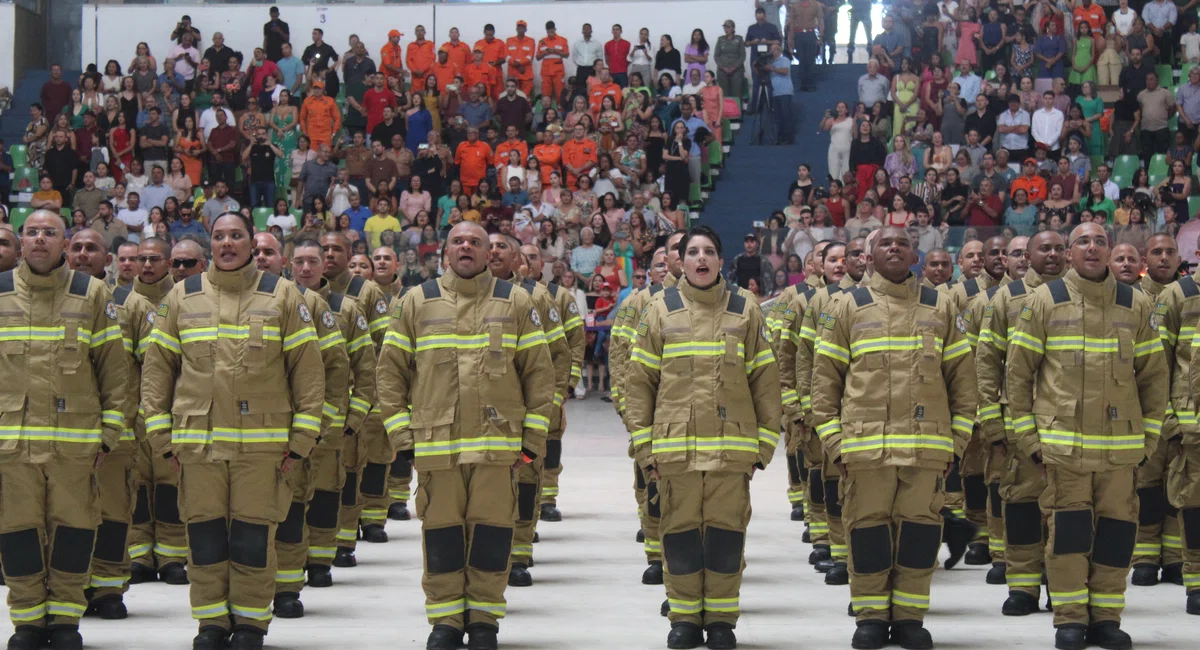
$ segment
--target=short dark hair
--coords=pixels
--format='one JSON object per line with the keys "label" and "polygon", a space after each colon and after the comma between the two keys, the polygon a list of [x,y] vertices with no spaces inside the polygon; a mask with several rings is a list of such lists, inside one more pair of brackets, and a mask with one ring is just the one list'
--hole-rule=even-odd
{"label": "short dark hair", "polygon": [[554,21],[550,20],[546,22],[545,27],[547,29],[556,29],[556,25]]}
{"label": "short dark hair", "polygon": [[718,256],[722,257],[722,244],[719,236],[714,229],[706,225],[700,225],[689,228],[678,244],[678,254],[683,257],[687,249],[688,244],[691,239],[698,236],[702,236],[706,237],[712,241],[716,249]]}
{"label": "short dark hair", "polygon": [[239,220],[246,229],[248,233],[253,234],[254,232],[254,228],[252,220],[248,217],[240,212],[234,211],[225,211],[216,217],[212,222],[214,226],[217,221],[227,216],[233,216],[239,219]]}

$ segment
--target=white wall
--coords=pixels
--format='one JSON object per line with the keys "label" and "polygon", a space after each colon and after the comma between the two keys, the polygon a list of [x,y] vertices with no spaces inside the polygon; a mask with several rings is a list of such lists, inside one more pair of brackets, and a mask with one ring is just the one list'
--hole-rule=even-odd
{"label": "white wall", "polygon": [[[582,23],[591,22],[595,38],[602,43],[609,40],[612,23],[622,23],[626,40],[636,40],[639,28],[649,26],[655,47],[661,34],[671,34],[677,47],[682,50],[693,28],[702,28],[711,47],[722,33],[721,25],[727,18],[735,21],[739,35],[753,22],[754,0],[635,0],[627,1],[393,5],[377,6],[334,5],[329,7],[281,5],[281,18],[289,23],[297,56],[310,41],[309,32],[314,26],[324,28],[326,41],[343,53],[349,34],[358,34],[367,44],[368,51],[375,61],[389,29],[397,29],[405,34],[402,44],[412,41],[414,26],[424,24],[429,38],[444,43],[451,27],[458,26],[463,40],[471,44],[482,37],[483,24],[494,23],[499,39],[514,35],[516,20],[523,19],[529,23],[529,36],[536,40],[544,36],[544,21],[555,20],[559,33],[571,43],[580,38]],[[228,46],[248,54],[262,42],[262,26],[268,19],[268,4],[254,5],[84,5],[81,68],[94,61],[102,68],[107,59],[115,59],[127,67],[139,41],[146,41],[159,62],[174,44],[168,38],[180,16],[187,13],[205,38],[200,51],[209,45],[212,32],[221,31]],[[568,63],[568,75],[574,67]]]}
{"label": "white wall", "polygon": [[0,4],[0,86],[6,86],[11,90],[15,87],[14,71],[15,17],[16,7],[12,4]]}

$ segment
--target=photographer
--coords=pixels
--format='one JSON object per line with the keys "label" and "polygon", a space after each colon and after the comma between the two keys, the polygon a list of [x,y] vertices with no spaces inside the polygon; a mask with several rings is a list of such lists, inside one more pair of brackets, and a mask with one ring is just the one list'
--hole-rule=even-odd
{"label": "photographer", "polygon": [[772,109],[775,113],[777,128],[777,144],[790,145],[793,141],[793,130],[792,103],[794,90],[791,78],[791,59],[783,54],[782,47],[777,44],[771,46],[771,61],[769,69],[772,95]]}
{"label": "photographer", "polygon": [[276,159],[283,157],[284,153],[268,139],[266,128],[258,127],[255,133],[254,141],[243,150],[241,158],[244,164],[248,165],[249,171],[249,188],[250,204],[252,208],[273,206],[275,189],[274,169]]}
{"label": "photographer", "polygon": [[201,42],[201,35],[200,31],[192,26],[190,16],[183,15],[171,34],[170,39],[177,44],[183,44],[183,36],[188,33],[192,34],[193,42],[197,43]]}
{"label": "photographer", "polygon": [[755,10],[755,23],[748,28],[745,38],[745,44],[751,51],[753,87],[751,97],[758,98],[760,86],[769,85],[769,73],[763,72],[771,59],[770,52],[773,45],[782,45],[783,39],[779,28],[766,20],[766,12],[761,6]]}

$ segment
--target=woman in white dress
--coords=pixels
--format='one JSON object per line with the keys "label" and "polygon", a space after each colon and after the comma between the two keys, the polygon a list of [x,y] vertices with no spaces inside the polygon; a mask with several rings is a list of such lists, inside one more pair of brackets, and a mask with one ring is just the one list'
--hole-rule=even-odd
{"label": "woman in white dress", "polygon": [[848,103],[839,101],[832,112],[827,110],[819,128],[830,132],[831,140],[828,152],[828,164],[829,174],[835,179],[841,179],[849,169],[849,159],[851,143],[853,138],[853,129],[854,121],[849,113]]}

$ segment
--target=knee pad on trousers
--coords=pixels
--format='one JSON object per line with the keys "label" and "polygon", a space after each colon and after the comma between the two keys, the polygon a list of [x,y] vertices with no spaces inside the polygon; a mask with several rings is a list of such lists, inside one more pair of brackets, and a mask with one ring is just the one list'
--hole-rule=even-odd
{"label": "knee pad on trousers", "polygon": [[1095,544],[1092,554],[1092,561],[1097,564],[1117,568],[1128,568],[1131,563],[1136,542],[1138,526],[1136,522],[1121,520],[1105,517],[1099,517],[1096,526]]}
{"label": "knee pad on trousers", "polygon": [[955,461],[952,465],[949,473],[945,480],[945,484],[944,488],[946,492],[963,492],[963,485],[962,478],[959,471],[959,462]]}
{"label": "knee pad on trousers", "polygon": [[824,497],[826,512],[829,517],[840,518],[842,514],[842,508],[839,499],[839,479],[833,479],[824,481]]}
{"label": "knee pad on trousers", "polygon": [[472,536],[468,563],[471,568],[487,572],[502,572],[507,570],[512,545],[513,527],[502,527],[485,524],[475,524]]}
{"label": "knee pad on trousers", "polygon": [[646,501],[647,515],[651,518],[661,518],[661,502],[659,498],[659,491],[656,481],[652,481],[647,484],[646,491]]}
{"label": "knee pad on trousers", "polygon": [[919,523],[908,521],[902,521],[899,528],[896,563],[900,566],[913,569],[924,570],[934,568],[937,564],[937,557],[940,549],[942,537],[942,529],[941,525]]}
{"label": "knee pad on trousers", "polygon": [[791,484],[801,483],[800,472],[800,468],[797,463],[797,459],[795,455],[788,455],[786,458],[789,475],[789,480]]}
{"label": "knee pad on trousers", "polygon": [[386,492],[386,484],[389,467],[383,464],[368,463],[362,471],[361,491],[363,495],[376,497],[383,496]]}
{"label": "knee pad on trousers", "polygon": [[229,558],[232,563],[254,568],[267,568],[269,526],[264,524],[255,524],[233,519],[230,524],[229,543],[230,550]]}
{"label": "knee pad on trousers", "polygon": [[635,488],[638,490],[646,490],[647,484],[644,470],[642,470],[639,466],[635,473]]}
{"label": "knee pad on trousers", "polygon": [[810,470],[805,465],[802,456],[797,456],[797,464],[800,482],[809,482]]}
{"label": "knee pad on trousers", "polygon": [[1003,518],[1003,502],[999,490],[1000,485],[998,481],[988,484],[988,498],[990,502],[990,516],[994,518]]}
{"label": "knee pad on trousers", "polygon": [[59,525],[55,531],[50,562],[50,568],[64,573],[85,574],[89,572],[95,540],[95,531],[91,529],[85,529]]}
{"label": "knee pad on trousers", "polygon": [[149,490],[149,485],[140,485],[137,490],[135,506],[132,516],[132,524],[136,526],[146,524],[152,522],[152,517],[150,509]]}
{"label": "knee pad on trousers", "polygon": [[346,472],[346,477],[344,485],[341,492],[341,505],[344,507],[353,507],[357,504],[358,486],[358,476],[357,472]]}
{"label": "knee pad on trousers", "polygon": [[1167,505],[1166,496],[1163,486],[1152,486],[1144,488],[1137,489],[1137,494],[1139,501],[1139,526],[1161,524],[1165,518]]}
{"label": "knee pad on trousers", "polygon": [[1092,524],[1093,512],[1089,509],[1083,510],[1070,510],[1058,511],[1054,513],[1054,526],[1053,555],[1059,555],[1086,553],[1091,552],[1093,535]]}
{"label": "knee pad on trousers", "polygon": [[825,488],[825,483],[821,479],[821,474],[820,470],[812,469],[809,475],[809,482],[811,493],[811,502],[815,505],[825,505],[826,501]]}
{"label": "knee pad on trousers", "polygon": [[3,566],[4,572],[9,578],[16,578],[40,574],[44,570],[43,557],[43,547],[39,533],[35,527],[23,530],[0,534],[0,562]]}
{"label": "knee pad on trousers", "polygon": [[661,541],[664,559],[666,560],[667,571],[670,575],[677,576],[689,575],[698,572],[704,568],[704,544],[700,530],[697,528],[685,531],[663,535]]}
{"label": "knee pad on trousers", "polygon": [[1186,544],[1187,550],[1200,550],[1200,507],[1181,509],[1180,518],[1183,530],[1183,534]]}
{"label": "knee pad on trousers", "polygon": [[525,522],[533,522],[539,490],[537,484],[525,483],[517,483],[518,493],[518,521]]}
{"label": "knee pad on trousers", "polygon": [[1042,527],[1041,510],[1038,502],[1032,502],[1011,503],[1005,504],[1004,519],[1007,546],[1020,546],[1038,544],[1042,542]]}
{"label": "knee pad on trousers", "polygon": [[128,525],[122,522],[106,520],[101,522],[96,533],[96,539],[93,557],[98,560],[113,563],[119,563],[123,561],[127,548]]}
{"label": "knee pad on trousers", "polygon": [[451,573],[463,570],[466,565],[466,557],[464,527],[459,525],[435,529],[428,529],[424,531],[424,541],[426,569],[429,574],[438,574]]}
{"label": "knee pad on trousers", "polygon": [[315,490],[308,509],[306,518],[308,527],[322,529],[333,529],[338,527],[340,503],[340,494],[335,492],[320,490]]}
{"label": "knee pad on trousers", "polygon": [[301,502],[293,502],[290,506],[287,516],[283,522],[279,524],[276,531],[275,540],[277,542],[289,544],[298,544],[303,541],[305,510],[305,504]]}
{"label": "knee pad on trousers", "polygon": [[178,487],[170,485],[158,484],[154,486],[154,517],[157,522],[169,524],[182,524],[178,504]]}
{"label": "knee pad on trousers", "polygon": [[883,572],[892,569],[892,536],[890,524],[883,524],[875,526],[850,530],[849,539],[850,551],[852,555],[855,573],[868,574]]}
{"label": "knee pad on trousers", "polygon": [[412,475],[412,467],[409,461],[402,456],[398,456],[395,461],[391,464],[390,471],[390,476],[399,479],[411,479]]}
{"label": "knee pad on trousers", "polygon": [[739,573],[741,566],[745,535],[741,532],[724,529],[709,525],[704,534],[704,568],[715,573],[731,575]]}
{"label": "knee pad on trousers", "polygon": [[546,443],[546,453],[544,466],[546,470],[559,468],[561,462],[562,444],[562,440],[549,439]]}
{"label": "knee pad on trousers", "polygon": [[204,566],[215,565],[229,560],[229,535],[227,523],[223,517],[201,522],[187,524],[187,540],[191,554],[191,564],[195,566]]}
{"label": "knee pad on trousers", "polygon": [[982,510],[986,508],[988,490],[983,475],[970,475],[962,478],[962,488],[964,495],[964,501],[965,509],[970,510]]}

